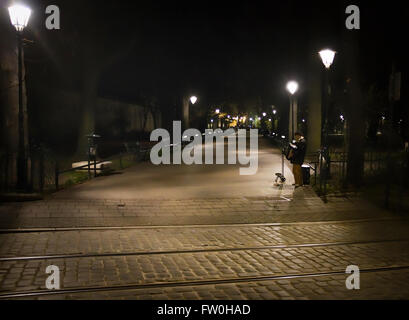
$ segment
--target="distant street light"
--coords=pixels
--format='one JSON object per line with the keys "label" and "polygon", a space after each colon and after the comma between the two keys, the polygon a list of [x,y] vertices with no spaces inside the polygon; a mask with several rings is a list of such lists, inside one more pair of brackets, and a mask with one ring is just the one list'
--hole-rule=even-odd
{"label": "distant street light", "polygon": [[192,96],[191,98],[190,96],[190,100],[193,106],[197,101],[197,97],[196,96]]}
{"label": "distant street light", "polygon": [[273,125],[273,129],[276,130],[278,129],[278,121],[276,117],[277,111],[275,108],[275,106],[273,106],[273,110],[272,110],[274,121]]}
{"label": "distant street light", "polygon": [[319,54],[324,65],[327,69],[329,69],[333,62],[336,52],[329,49],[324,49],[319,52]]}
{"label": "distant street light", "polygon": [[298,88],[298,83],[295,81],[290,81],[288,82],[286,87],[290,94],[293,95],[297,92]]}
{"label": "distant street light", "polygon": [[290,94],[290,100],[289,121],[289,128],[292,132],[289,132],[289,138],[291,142],[294,138],[294,134],[297,129],[297,122],[296,118],[297,112],[297,100],[295,96],[294,96],[296,92],[297,92],[299,87],[297,82],[295,81],[289,81],[286,86],[287,90]]}
{"label": "distant street light", "polygon": [[262,114],[264,118],[266,115],[266,113],[264,112]]}
{"label": "distant street light", "polygon": [[17,188],[20,190],[27,189],[27,157],[25,145],[24,120],[23,93],[23,49],[22,42],[23,44],[22,32],[27,25],[31,14],[31,9],[22,5],[16,4],[8,8],[11,24],[16,28],[17,32],[18,58],[18,77],[19,99],[19,113],[18,117],[19,133],[19,142],[17,182]]}
{"label": "distant street light", "polygon": [[217,114],[221,113],[220,112],[220,109],[216,109],[215,112]]}

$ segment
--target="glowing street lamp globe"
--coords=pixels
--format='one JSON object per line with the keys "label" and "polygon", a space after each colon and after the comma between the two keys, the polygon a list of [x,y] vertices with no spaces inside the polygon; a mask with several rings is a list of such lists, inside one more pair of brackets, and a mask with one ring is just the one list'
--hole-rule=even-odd
{"label": "glowing street lamp globe", "polygon": [[221,113],[220,112],[220,109],[216,109],[215,112],[217,114]]}
{"label": "glowing street lamp globe", "polygon": [[27,26],[31,13],[31,9],[22,5],[17,4],[12,6],[8,7],[11,22],[14,27],[15,27],[17,31],[21,32]]}
{"label": "glowing street lamp globe", "polygon": [[190,96],[190,100],[193,105],[197,102],[197,97],[196,96],[192,96],[191,98]]}
{"label": "glowing street lamp globe", "polygon": [[277,112],[277,110],[273,110],[273,111],[274,116]]}
{"label": "glowing street lamp globe", "polygon": [[264,112],[262,114],[264,118],[266,115],[266,113]]}
{"label": "glowing street lamp globe", "polygon": [[333,63],[336,52],[332,50],[328,49],[324,49],[319,52],[319,54],[324,65],[328,70],[332,64]]}
{"label": "glowing street lamp globe", "polygon": [[286,87],[288,92],[292,95],[294,95],[296,91],[297,93],[298,87],[298,83],[295,81],[290,81],[288,82]]}

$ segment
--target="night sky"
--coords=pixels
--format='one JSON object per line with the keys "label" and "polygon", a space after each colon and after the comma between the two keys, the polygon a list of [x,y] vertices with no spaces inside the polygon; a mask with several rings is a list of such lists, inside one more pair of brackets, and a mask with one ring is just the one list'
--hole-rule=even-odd
{"label": "night sky", "polygon": [[[161,1],[36,1],[32,0],[28,3],[36,13],[30,22],[30,33],[39,45],[27,50],[27,57],[41,62],[32,66],[50,85],[78,89],[89,64],[96,63],[101,73],[98,86],[100,95],[137,101],[141,96],[153,95],[164,101],[171,101],[187,91],[205,98],[209,105],[232,101],[239,102],[261,98],[264,104],[280,104],[286,102],[285,83],[290,78],[296,78],[302,85],[308,77],[307,63],[314,51],[328,46],[339,52],[337,58],[341,57],[340,42],[345,31],[345,9],[349,2],[339,1]],[[385,79],[390,71],[391,57],[404,56],[402,40],[403,24],[407,13],[402,2],[393,1],[388,4],[372,1],[367,3],[353,2],[361,8],[361,28],[359,35],[362,54],[360,65],[369,82]],[[44,7],[50,4],[58,4],[61,10],[61,31],[47,31],[44,26]]]}

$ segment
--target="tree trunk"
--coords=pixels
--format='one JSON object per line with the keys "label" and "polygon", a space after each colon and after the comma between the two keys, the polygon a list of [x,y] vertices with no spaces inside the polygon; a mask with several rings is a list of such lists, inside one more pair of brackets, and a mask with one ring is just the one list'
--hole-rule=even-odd
{"label": "tree trunk", "polygon": [[347,37],[344,46],[344,50],[346,59],[345,63],[347,74],[347,102],[346,109],[347,113],[348,125],[347,129],[348,139],[347,179],[349,184],[358,187],[363,183],[364,163],[365,131],[365,127],[363,124],[365,123],[364,104],[359,71],[359,44],[357,36],[351,33]]}
{"label": "tree trunk", "polygon": [[189,128],[190,127],[189,110],[190,105],[190,101],[188,96],[184,96],[182,99],[182,117],[183,129],[185,130]]}
{"label": "tree trunk", "polygon": [[[78,134],[78,141],[77,146],[76,157],[78,160],[82,160],[86,159],[87,155],[88,142],[87,141],[86,135],[94,133],[95,127],[95,111],[97,103],[98,93],[98,81],[100,73],[99,72],[96,63],[89,62],[88,66],[85,70],[83,77],[81,110],[79,110],[79,118],[80,124]],[[91,58],[84,60],[87,61],[92,61]]]}

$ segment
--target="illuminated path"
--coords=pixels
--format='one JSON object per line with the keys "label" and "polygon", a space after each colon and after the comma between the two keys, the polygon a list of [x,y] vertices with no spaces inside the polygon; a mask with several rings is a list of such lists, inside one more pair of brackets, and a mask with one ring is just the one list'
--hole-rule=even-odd
{"label": "illuminated path", "polygon": [[[124,170],[119,174],[97,178],[89,182],[68,189],[55,194],[55,199],[122,199],[126,200],[135,199],[180,199],[213,198],[256,196],[291,196],[293,191],[293,176],[291,172],[291,166],[286,160],[285,167],[286,186],[281,191],[273,185],[274,173],[281,172],[281,155],[280,150],[274,148],[264,139],[259,137],[258,166],[257,174],[248,176],[241,176],[239,172],[240,164],[234,165],[164,165],[156,166],[147,161]],[[227,152],[225,152],[226,160],[227,164]]]}

